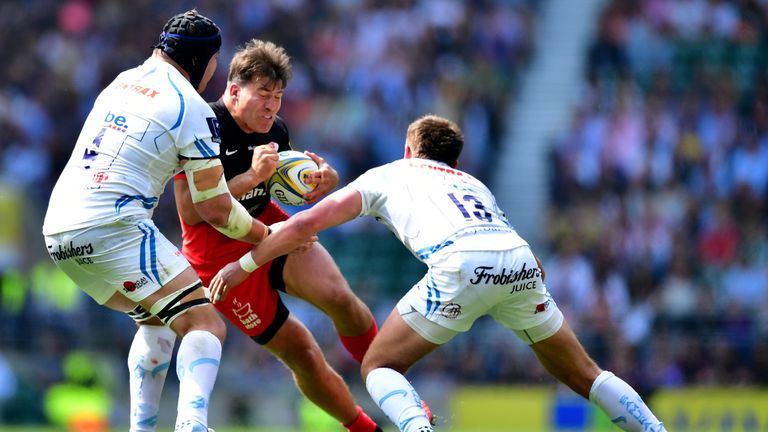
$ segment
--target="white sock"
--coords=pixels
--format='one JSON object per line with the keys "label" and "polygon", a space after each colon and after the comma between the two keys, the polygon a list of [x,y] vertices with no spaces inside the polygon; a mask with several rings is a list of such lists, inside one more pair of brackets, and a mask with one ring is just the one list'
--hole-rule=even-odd
{"label": "white sock", "polygon": [[608,415],[614,424],[623,430],[635,432],[662,432],[666,431],[662,422],[659,421],[642,400],[635,390],[624,381],[608,371],[603,371],[594,381],[591,388],[589,398]]}
{"label": "white sock", "polygon": [[190,331],[182,338],[177,355],[177,373],[179,380],[179,397],[177,411],[176,430],[207,431],[207,420],[210,396],[214,385],[219,367],[222,349],[219,339],[209,331]]}
{"label": "white sock", "polygon": [[162,326],[140,325],[136,333],[128,354],[127,364],[129,372],[130,408],[129,432],[152,432],[156,430],[160,399],[170,363],[172,358],[176,335],[170,328]]}
{"label": "white sock", "polygon": [[392,369],[386,368],[376,368],[369,373],[366,380],[366,388],[374,401],[394,424],[398,426],[400,432],[430,432],[434,430],[421,406],[421,399],[415,390],[404,376]]}

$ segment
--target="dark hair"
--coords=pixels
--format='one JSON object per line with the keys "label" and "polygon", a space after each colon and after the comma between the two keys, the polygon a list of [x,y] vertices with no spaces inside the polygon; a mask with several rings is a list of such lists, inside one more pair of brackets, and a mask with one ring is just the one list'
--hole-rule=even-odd
{"label": "dark hair", "polygon": [[221,46],[221,40],[220,29],[214,22],[193,9],[189,11],[176,15],[166,22],[157,44],[153,47],[160,49],[172,59],[189,74],[192,85],[197,89],[204,75],[209,61],[219,50]]}
{"label": "dark hair", "polygon": [[410,124],[405,135],[413,155],[417,157],[434,160],[445,163],[452,167],[456,167],[464,144],[464,136],[457,124],[447,119],[432,114],[428,114],[421,117]]}
{"label": "dark hair", "polygon": [[277,84],[281,89],[286,87],[292,75],[290,60],[284,49],[271,42],[257,39],[251,39],[242,47],[237,50],[230,63],[228,77],[228,81],[241,84],[249,82],[255,78],[264,77],[271,83]]}

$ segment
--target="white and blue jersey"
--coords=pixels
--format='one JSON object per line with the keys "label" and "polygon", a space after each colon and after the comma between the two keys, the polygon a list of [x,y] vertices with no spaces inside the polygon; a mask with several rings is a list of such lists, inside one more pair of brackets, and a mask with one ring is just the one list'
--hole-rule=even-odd
{"label": "white and blue jersey", "polygon": [[117,291],[135,302],[143,300],[188,268],[189,264],[175,245],[159,232],[150,218],[168,181],[181,170],[180,160],[218,157],[219,133],[214,113],[185,77],[170,64],[151,58],[140,66],[122,73],[99,95],[84,125],[71,156],[53,190],[44,222],[43,231],[49,254],[56,264],[83,290],[100,304],[106,303]]}
{"label": "white and blue jersey", "polygon": [[[506,250],[527,244],[510,225],[489,189],[481,182],[465,172],[451,168],[447,164],[425,159],[414,158],[399,160],[370,170],[348,185],[362,195],[362,215],[370,215],[384,225],[419,259],[427,264],[437,254],[444,250]],[[486,234],[496,236],[497,241],[487,242]]]}
{"label": "white and blue jersey", "polygon": [[150,57],[140,66],[122,73],[98,96],[86,120],[71,156],[52,192],[42,232],[47,235],[109,223],[127,216],[150,218],[167,183],[180,169],[180,160],[218,157],[219,135],[216,118],[211,109],[183,75],[171,65]]}

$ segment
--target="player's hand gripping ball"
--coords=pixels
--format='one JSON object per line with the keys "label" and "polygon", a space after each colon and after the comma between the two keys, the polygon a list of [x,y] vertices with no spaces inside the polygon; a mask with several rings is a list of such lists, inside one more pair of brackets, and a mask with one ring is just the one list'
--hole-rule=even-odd
{"label": "player's hand gripping ball", "polygon": [[281,204],[296,206],[306,204],[303,195],[315,189],[316,184],[305,181],[310,174],[318,170],[318,165],[309,157],[302,152],[291,150],[286,150],[278,153],[279,158],[276,170],[267,182],[267,188],[271,196]]}

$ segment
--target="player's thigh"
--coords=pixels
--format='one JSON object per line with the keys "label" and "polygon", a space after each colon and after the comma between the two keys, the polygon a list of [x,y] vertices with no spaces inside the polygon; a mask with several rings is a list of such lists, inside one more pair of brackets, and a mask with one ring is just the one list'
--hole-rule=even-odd
{"label": "player's thigh", "polygon": [[327,250],[320,243],[315,243],[305,251],[291,253],[286,258],[283,274],[287,294],[301,298],[315,304],[331,304],[343,302],[345,298],[354,296],[345,278]]}
{"label": "player's thigh", "polygon": [[90,296],[99,304],[105,304],[118,293],[133,302],[138,303],[155,293],[190,266],[174,245],[163,236],[149,219],[130,219],[107,224],[45,237],[50,256],[61,269]]}
{"label": "player's thigh", "polygon": [[414,330],[402,318],[396,307],[383,324],[367,351],[362,363],[362,375],[364,380],[372,369],[383,367],[390,368],[402,373],[406,372],[411,366],[441,345],[429,341]]}

